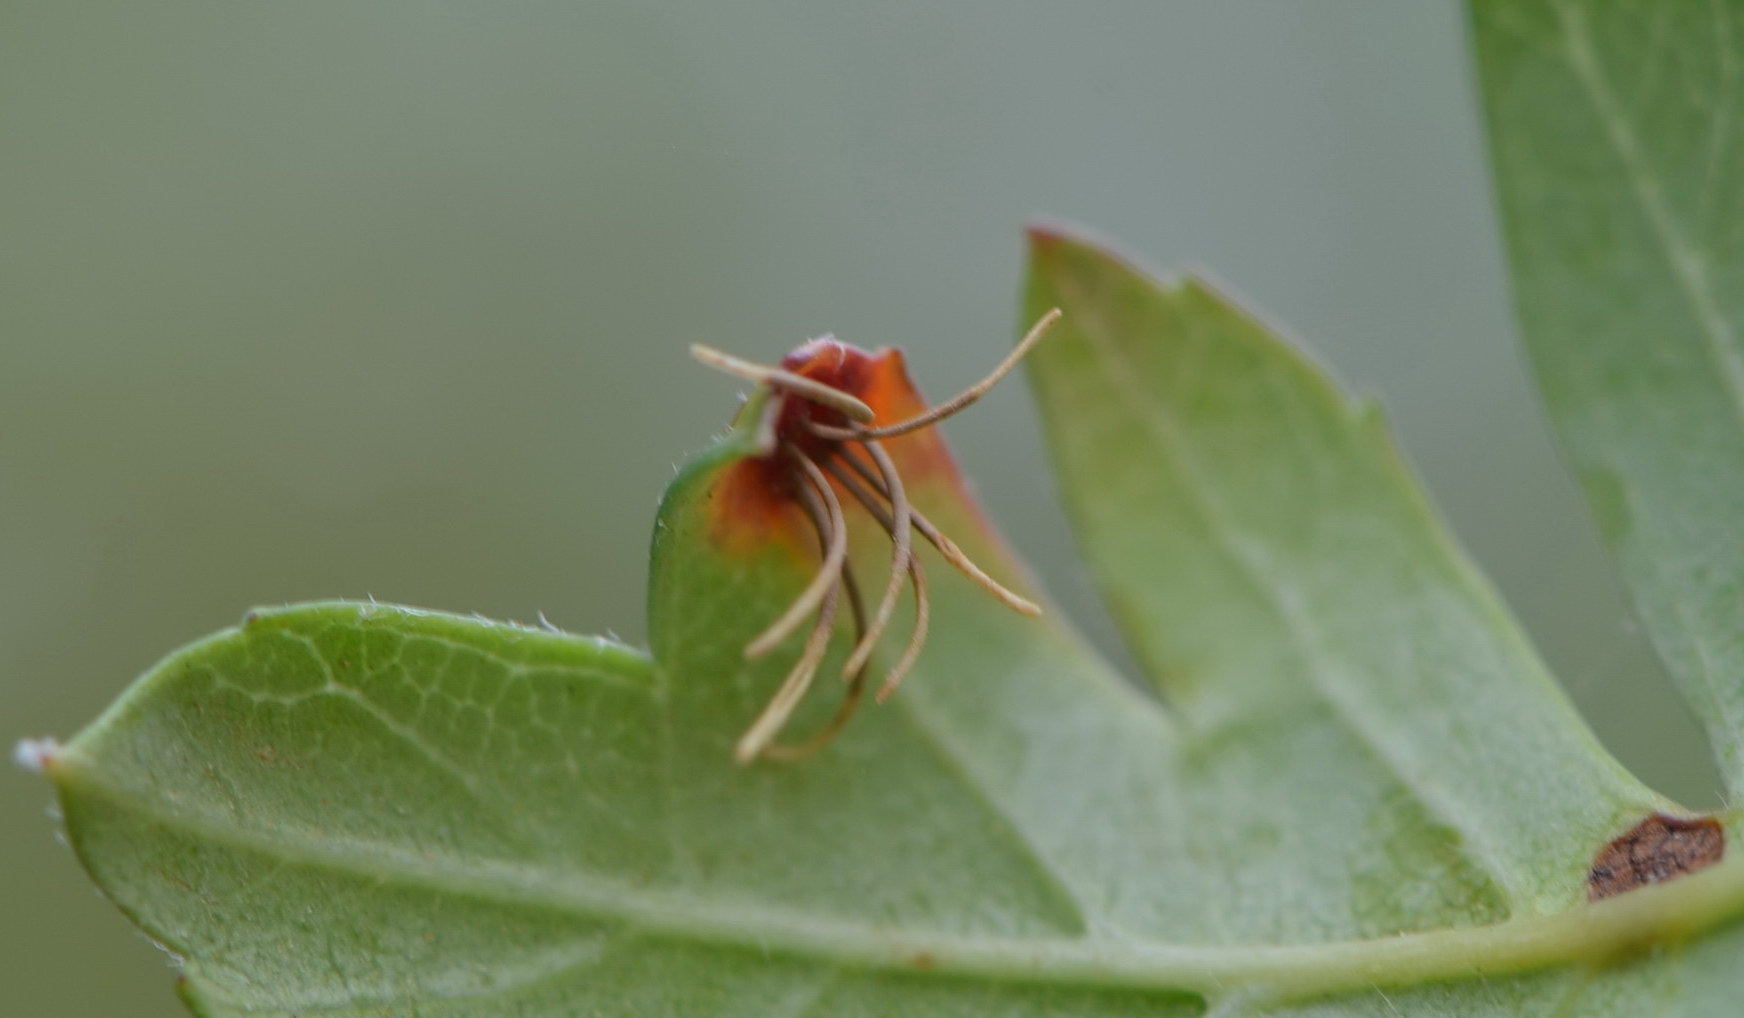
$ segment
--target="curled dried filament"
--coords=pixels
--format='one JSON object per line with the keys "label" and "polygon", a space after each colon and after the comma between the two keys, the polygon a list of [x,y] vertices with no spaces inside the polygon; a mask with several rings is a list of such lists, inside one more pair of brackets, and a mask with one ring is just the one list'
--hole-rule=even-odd
{"label": "curled dried filament", "polygon": [[[802,741],[791,745],[770,741],[761,749],[761,757],[786,763],[806,758],[824,747],[852,720],[863,700],[865,685],[865,667],[849,676],[849,685],[841,705],[834,716],[825,726]],[[809,484],[798,488],[801,504],[817,533],[821,553],[827,547],[830,537],[827,511],[820,497]],[[857,637],[863,637],[866,630],[866,619],[862,597],[851,564],[844,567],[841,577],[842,588],[846,593]]]}
{"label": "curled dried filament", "polygon": [[989,375],[954,397],[902,422],[882,427],[842,428],[818,427],[818,432],[834,438],[859,440],[896,437],[936,423],[956,414],[981,399],[1020,362],[1062,317],[1061,309],[1055,308],[1045,313],[1031,328],[1007,356]]}
{"label": "curled dried filament", "polygon": [[[914,529],[920,532],[944,558],[968,578],[1006,605],[1021,614],[1035,618],[1043,613],[1041,608],[1033,602],[1000,584],[982,569],[950,538],[917,509],[911,507],[910,514]],[[848,465],[881,496],[889,498],[877,476],[854,456],[842,452],[836,457]],[[871,504],[871,496],[856,492],[856,498],[864,504]],[[832,475],[842,482],[843,477],[841,473],[832,471]]]}
{"label": "curled dried filament", "polygon": [[[846,522],[840,503],[828,481],[814,463],[797,449],[789,449],[789,453],[799,465],[807,481],[822,495],[828,527],[825,563],[811,584],[777,624],[785,626],[789,617],[801,619],[815,607],[817,617],[799,657],[772,698],[735,746],[734,758],[743,764],[754,759],[773,741],[811,685],[827,651],[837,612],[841,588],[840,582],[846,546]],[[810,596],[814,587],[823,591],[814,605]],[[746,656],[752,656],[749,645]]]}
{"label": "curled dried filament", "polygon": [[[924,645],[930,626],[930,604],[924,570],[918,558],[910,554],[906,561],[906,569],[915,599],[915,622],[909,641],[902,654],[881,683],[876,699],[882,704],[890,697],[915,664]],[[855,497],[894,539],[897,532],[893,515],[860,481],[840,468],[833,459],[825,462],[824,468]]]}
{"label": "curled dried filament", "polygon": [[875,412],[861,400],[839,389],[779,367],[760,365],[701,344],[691,344],[691,354],[699,361],[733,376],[784,390],[840,412],[852,420],[870,423],[875,419]]}
{"label": "curled dried filament", "polygon": [[[865,665],[892,618],[905,580],[917,576],[910,566],[912,559],[912,513],[895,464],[877,441],[868,439],[862,444],[872,458],[885,482],[885,490],[890,493],[891,517],[885,528],[891,539],[892,551],[886,588],[869,625],[854,648],[844,667],[844,676],[851,675]],[[895,682],[887,679],[880,691],[880,701],[889,695],[882,689],[894,689]],[[918,598],[922,580],[913,579]]]}

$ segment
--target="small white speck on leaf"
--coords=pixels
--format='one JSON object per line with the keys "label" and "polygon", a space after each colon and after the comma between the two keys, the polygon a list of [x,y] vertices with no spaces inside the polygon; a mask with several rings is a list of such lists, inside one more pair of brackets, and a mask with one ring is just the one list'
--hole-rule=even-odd
{"label": "small white speck on leaf", "polygon": [[20,767],[30,772],[40,774],[45,772],[59,754],[61,747],[58,741],[51,737],[21,739],[17,744],[14,751],[14,761]]}

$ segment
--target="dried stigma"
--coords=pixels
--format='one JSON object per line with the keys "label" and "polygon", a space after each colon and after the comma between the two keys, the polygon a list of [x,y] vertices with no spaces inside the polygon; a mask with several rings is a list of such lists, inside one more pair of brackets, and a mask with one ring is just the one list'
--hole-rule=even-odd
{"label": "dried stigma", "polygon": [[[773,470],[770,482],[797,502],[816,534],[820,556],[817,572],[786,610],[745,646],[745,657],[754,660],[773,652],[811,622],[799,656],[772,698],[737,743],[733,756],[742,764],[761,758],[789,760],[805,757],[829,742],[853,716],[863,699],[867,666],[893,620],[905,585],[914,593],[915,621],[905,648],[881,681],[876,697],[881,703],[893,693],[917,661],[928,634],[930,606],[925,571],[914,550],[917,532],[951,565],[1013,610],[1031,616],[1041,614],[1038,606],[992,579],[910,501],[902,476],[882,442],[936,424],[975,403],[1005,377],[1061,317],[1057,308],[1044,315],[988,377],[955,397],[905,419],[882,425],[872,407],[847,390],[850,349],[831,340],[813,341],[778,366],[758,365],[698,344],[691,351],[700,362],[773,391],[763,423],[767,439],[764,463]],[[811,685],[825,657],[845,596],[854,622],[855,642],[842,671],[849,684],[842,707],[824,729],[800,744],[784,745],[774,742]],[[860,505],[887,533],[891,546],[889,577],[869,617],[849,557],[844,495]],[[833,350],[836,364],[819,367],[818,350]]]}

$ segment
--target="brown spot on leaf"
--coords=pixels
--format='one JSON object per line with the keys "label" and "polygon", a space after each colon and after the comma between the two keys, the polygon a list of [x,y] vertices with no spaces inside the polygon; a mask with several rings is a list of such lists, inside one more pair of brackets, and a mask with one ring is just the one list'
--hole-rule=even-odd
{"label": "brown spot on leaf", "polygon": [[936,959],[930,952],[922,951],[911,956],[909,963],[912,968],[919,971],[932,971],[936,966]]}
{"label": "brown spot on leaf", "polygon": [[1724,833],[1720,824],[1712,818],[1684,818],[1655,814],[1606,846],[1596,855],[1588,877],[1588,900],[1598,901],[1644,885],[1664,882],[1700,870],[1721,860],[1725,849]]}

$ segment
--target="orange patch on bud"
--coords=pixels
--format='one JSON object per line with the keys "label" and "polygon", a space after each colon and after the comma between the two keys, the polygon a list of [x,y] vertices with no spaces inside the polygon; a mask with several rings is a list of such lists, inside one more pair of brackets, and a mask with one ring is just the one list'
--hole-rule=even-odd
{"label": "orange patch on bud", "polygon": [[710,494],[710,533],[716,543],[735,553],[746,553],[775,544],[788,545],[793,554],[816,557],[816,545],[813,529],[798,501],[792,476],[769,457],[740,459],[723,470]]}

